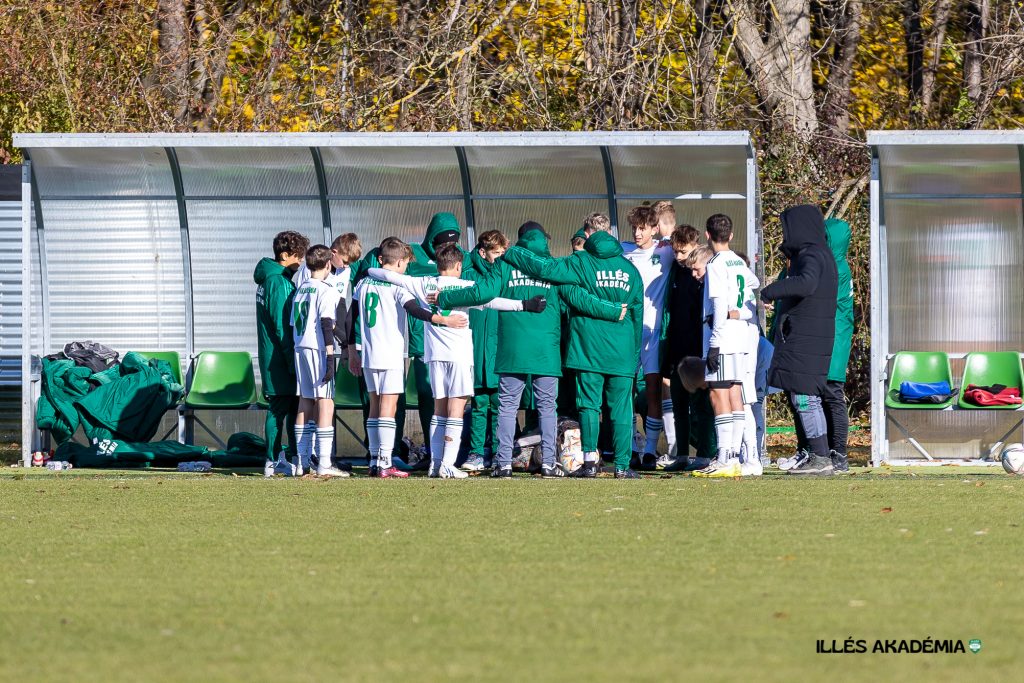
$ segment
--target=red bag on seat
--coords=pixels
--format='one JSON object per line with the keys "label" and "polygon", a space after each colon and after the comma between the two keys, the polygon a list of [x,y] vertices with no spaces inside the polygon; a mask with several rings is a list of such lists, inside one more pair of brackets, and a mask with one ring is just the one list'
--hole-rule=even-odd
{"label": "red bag on seat", "polygon": [[985,407],[992,406],[1021,405],[1022,401],[1020,388],[997,385],[988,387],[973,385],[967,387],[964,394],[965,400],[976,405]]}

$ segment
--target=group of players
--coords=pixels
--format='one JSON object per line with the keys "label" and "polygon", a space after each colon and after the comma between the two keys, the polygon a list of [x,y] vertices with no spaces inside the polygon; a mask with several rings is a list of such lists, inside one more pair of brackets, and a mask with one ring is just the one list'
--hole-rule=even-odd
{"label": "group of players", "polygon": [[[763,471],[762,379],[772,348],[760,330],[755,294],[761,284],[743,255],[731,250],[732,220],[722,213],[708,217],[703,236],[691,225],[678,225],[670,202],[635,207],[627,214],[633,240],[621,243],[611,234],[608,216],[592,213],[572,239],[573,254],[562,258],[551,257],[547,231],[531,220],[520,227],[514,247],[500,231],[484,232],[468,255],[457,244],[461,232],[452,214],[436,214],[422,246],[389,237],[364,256],[356,234],[341,235],[331,246],[312,245],[298,232],[282,232],[274,240],[275,259],[264,259],[256,269],[260,367],[268,405],[266,474],[300,475],[311,468],[319,476],[350,476],[334,463],[334,381],[339,360],[364,381],[369,403],[366,425],[371,477],[407,477],[407,468],[396,467],[395,450],[410,355],[427,381],[433,410],[426,427],[429,477],[462,478],[485,467],[485,439],[492,434],[491,477],[510,477],[518,413],[526,391],[539,423],[543,478],[598,476],[602,440],[617,478],[638,478],[637,470],[686,470],[705,477],[759,476]],[[558,413],[571,413],[579,420],[584,464],[571,475],[555,462]],[[474,424],[468,460],[457,466],[468,402]],[[674,458],[658,459],[657,450],[663,431]],[[636,402],[643,417],[644,437],[634,438]],[[289,449],[281,450],[284,434],[295,434]],[[687,458],[691,441],[701,457]],[[635,403],[641,379],[645,389]]]}

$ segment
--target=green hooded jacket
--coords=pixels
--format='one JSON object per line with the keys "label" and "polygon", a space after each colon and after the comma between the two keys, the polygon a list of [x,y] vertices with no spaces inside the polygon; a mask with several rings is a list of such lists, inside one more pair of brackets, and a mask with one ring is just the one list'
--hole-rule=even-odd
{"label": "green hooded jacket", "polygon": [[[547,305],[542,313],[516,312],[498,312],[498,331],[496,369],[499,374],[522,374],[557,377],[562,377],[561,336],[561,318],[565,310],[607,321],[618,321],[621,314],[621,304],[613,303],[589,294],[577,286],[553,286],[547,282],[534,279],[499,258],[491,270],[472,287],[459,290],[448,290],[440,293],[438,302],[441,308],[482,305],[497,297],[524,300],[540,295],[547,298]],[[553,260],[549,251],[547,238],[541,230],[529,230],[516,244],[545,262]]]}
{"label": "green hooded jacket", "polygon": [[838,219],[830,218],[825,221],[827,243],[836,261],[838,273],[837,306],[834,343],[827,380],[845,383],[854,330],[854,296],[852,276],[847,257],[851,238],[851,230],[848,223]]}
{"label": "green hooded jacket", "polygon": [[258,357],[263,393],[267,396],[279,395],[283,396],[296,395],[296,386],[293,333],[289,317],[296,287],[292,281],[292,272],[271,258],[263,258],[256,266],[253,277],[256,286],[256,310]]}
{"label": "green hooded jacket", "polygon": [[635,377],[638,367],[641,338],[643,303],[643,282],[637,269],[624,256],[621,244],[607,232],[596,232],[586,241],[584,249],[561,259],[544,258],[517,244],[503,256],[507,263],[523,272],[559,285],[576,285],[600,299],[617,304],[626,303],[628,310],[624,321],[611,321],[576,315],[570,318],[570,333],[565,366],[572,369],[616,376]]}
{"label": "green hooded jacket", "polygon": [[[422,277],[438,274],[432,241],[438,233],[452,229],[461,235],[461,229],[455,216],[449,212],[439,212],[432,217],[423,240],[421,244],[409,243],[414,259],[408,266],[406,274],[413,277]],[[424,353],[423,326],[421,321],[410,316],[408,316],[408,352],[410,357],[421,359]],[[379,248],[375,247],[358,264],[353,282],[358,283],[370,268],[378,268],[382,266],[379,260]],[[463,268],[464,273],[473,269],[469,254],[464,251]]]}
{"label": "green hooded jacket", "polygon": [[[496,389],[498,385],[498,373],[495,366],[498,349],[498,328],[499,324],[498,311],[490,309],[474,309],[469,311],[469,321],[472,332],[474,353],[474,389]],[[484,279],[496,266],[480,256],[478,249],[470,253],[472,267],[468,270],[464,270],[462,275],[463,279],[477,281]]]}

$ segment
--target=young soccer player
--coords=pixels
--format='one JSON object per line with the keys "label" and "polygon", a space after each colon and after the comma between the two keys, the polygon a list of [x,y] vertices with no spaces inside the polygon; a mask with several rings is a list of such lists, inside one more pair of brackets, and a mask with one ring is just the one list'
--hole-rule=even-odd
{"label": "young soccer player", "polygon": [[[609,303],[574,286],[556,287],[528,276],[499,259],[494,270],[470,288],[446,290],[438,294],[438,305],[442,307],[485,304],[500,295],[512,299],[528,299],[543,295],[548,301],[547,307],[538,315],[508,312],[498,314],[498,344],[496,366],[500,376],[500,405],[498,439],[498,454],[491,477],[503,478],[512,477],[513,443],[517,413],[524,390],[531,383],[539,414],[541,433],[542,465],[541,473],[544,478],[561,478],[566,474],[556,463],[555,454],[557,426],[556,399],[559,378],[563,373],[561,353],[562,314],[571,307],[574,315],[584,315],[608,321],[620,321],[626,313],[625,305]],[[550,259],[549,238],[538,223],[530,221],[519,228],[519,245],[541,258]]]}
{"label": "young soccer player", "polygon": [[353,345],[349,345],[349,367],[353,374],[364,376],[370,399],[370,408],[366,426],[370,455],[369,476],[383,478],[406,478],[408,474],[395,468],[392,461],[396,429],[395,417],[399,396],[405,392],[405,372],[407,315],[431,324],[430,330],[440,326],[468,328],[468,318],[464,315],[444,315],[422,308],[407,290],[388,281],[393,276],[404,276],[413,254],[409,246],[396,237],[387,237],[376,251],[382,268],[372,268],[356,287],[354,305],[357,309],[362,347],[360,356]]}
{"label": "young soccer player", "polygon": [[[314,245],[306,253],[306,264],[310,271],[310,278],[298,287],[292,305],[291,315],[295,351],[296,373],[300,395],[295,431],[298,450],[295,466],[296,475],[300,477],[309,466],[314,449],[318,457],[316,476],[346,477],[350,474],[332,466],[334,402],[334,380],[336,368],[334,348],[334,331],[338,296],[334,288],[323,281],[330,272],[330,249],[323,245]],[[306,422],[306,416],[312,417],[316,426],[311,434]]]}
{"label": "young soccer player", "polygon": [[643,315],[640,357],[640,370],[644,376],[647,405],[647,416],[645,420],[645,431],[646,441],[638,468],[644,471],[654,471],[657,466],[657,447],[663,428],[663,387],[660,355],[662,323],[669,272],[674,261],[673,247],[659,243],[659,225],[654,209],[646,206],[635,206],[628,214],[627,218],[633,233],[633,242],[622,242],[624,257],[635,266],[641,277],[643,288]]}
{"label": "young soccer player", "polygon": [[651,208],[657,225],[658,231],[655,237],[657,241],[669,244],[676,227],[677,214],[673,204],[669,201],[662,200],[655,202]]}
{"label": "young soccer player", "polygon": [[[256,299],[258,358],[263,394],[268,404],[265,422],[265,435],[267,447],[264,475],[270,477],[277,473],[288,475],[293,474],[291,460],[295,458],[296,448],[292,436],[298,404],[296,388],[294,346],[293,335],[289,316],[296,287],[292,279],[295,272],[304,261],[310,240],[297,232],[285,231],[276,235],[273,242],[274,258],[263,258],[256,266],[253,277],[257,286]],[[281,450],[284,434],[289,434],[287,455]]]}
{"label": "young soccer player", "polygon": [[[488,431],[491,435],[492,450],[496,450],[498,438],[499,389],[499,378],[495,367],[498,344],[498,311],[490,309],[473,309],[468,313],[473,340],[474,362],[474,391],[471,417],[469,455],[462,467],[465,471],[480,471],[489,466],[486,449]],[[464,279],[479,281],[487,276],[495,267],[496,262],[508,248],[508,240],[500,231],[492,230],[480,234],[476,248],[471,253],[472,268],[462,275]]]}
{"label": "young soccer player", "polygon": [[[729,248],[733,233],[731,218],[722,214],[715,214],[708,219],[705,233],[713,255],[708,259],[706,251],[698,249],[691,256],[695,261],[694,276],[705,280],[704,293],[704,312],[705,326],[704,357],[707,371],[706,380],[710,389],[718,447],[717,459],[706,468],[694,474],[706,477],[729,477],[742,476],[738,453],[742,443],[742,426],[745,419],[741,385],[746,370],[749,339],[746,322],[729,317],[730,307],[738,309],[744,302],[744,278],[748,270],[745,263]],[[741,431],[734,435],[734,421]]]}
{"label": "young soccer player", "polygon": [[[673,234],[670,242],[674,251],[675,263],[670,273],[663,330],[663,363],[662,374],[670,380],[670,400],[662,404],[667,437],[668,428],[674,423],[676,448],[675,461],[665,466],[665,471],[691,471],[708,466],[716,451],[714,416],[707,387],[699,388],[692,393],[685,389],[676,369],[684,357],[703,357],[703,282],[695,278],[687,262],[692,252],[700,246],[698,229],[690,225],[680,225]],[[690,460],[689,447],[692,441],[696,448],[695,457]],[[674,413],[666,410],[674,406]]]}
{"label": "young soccer player", "polygon": [[[461,441],[466,403],[473,394],[473,339],[471,330],[465,327],[451,329],[433,325],[425,328],[424,359],[428,366],[434,403],[434,415],[430,426],[431,456],[432,460],[429,476],[445,478],[464,478],[469,475],[455,466]],[[371,278],[383,280],[407,290],[419,301],[424,310],[439,310],[429,302],[437,292],[473,286],[473,282],[461,279],[463,256],[457,245],[449,244],[438,248],[435,253],[438,271],[438,276],[410,277],[399,272],[372,268],[367,272]],[[486,307],[506,311],[542,311],[546,304],[542,296],[526,302],[495,298]],[[466,310],[441,310],[441,316],[461,317],[468,321]]]}

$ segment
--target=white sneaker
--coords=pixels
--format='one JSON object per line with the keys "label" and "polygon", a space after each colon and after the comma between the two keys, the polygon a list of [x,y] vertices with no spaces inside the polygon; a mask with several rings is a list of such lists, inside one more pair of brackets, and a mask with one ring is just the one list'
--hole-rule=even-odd
{"label": "white sneaker", "polygon": [[763,476],[763,468],[759,459],[748,462],[741,463],[741,476]]}
{"label": "white sneaker", "polygon": [[439,470],[438,476],[441,478],[451,478],[460,479],[469,477],[469,474],[453,466],[442,464]]}
{"label": "white sneaker", "polygon": [[657,462],[657,467],[662,468],[667,467],[675,462],[675,458],[669,454],[665,454],[658,457]]}
{"label": "white sneaker", "polygon": [[274,477],[276,465],[274,461],[270,460],[266,460],[264,467],[264,478],[270,478]]}
{"label": "white sneaker", "polygon": [[800,451],[793,457],[785,459],[779,459],[779,469],[785,471],[793,469],[800,466],[809,458],[809,454],[805,451]]}
{"label": "white sneaker", "polygon": [[350,473],[346,471],[331,467],[324,468],[318,467],[316,471],[316,476],[321,477],[350,477]]}

